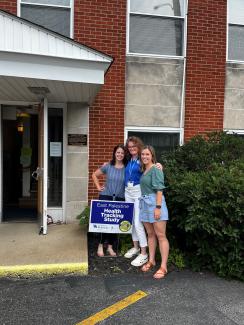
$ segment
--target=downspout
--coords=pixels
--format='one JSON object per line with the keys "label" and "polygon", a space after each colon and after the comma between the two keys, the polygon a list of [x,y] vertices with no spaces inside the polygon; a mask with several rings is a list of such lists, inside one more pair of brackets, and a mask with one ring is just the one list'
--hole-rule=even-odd
{"label": "downspout", "polygon": [[186,68],[186,59],[184,56],[183,63],[183,78],[182,87],[181,102],[180,119],[180,145],[183,145],[184,143],[184,131],[185,113],[185,86]]}
{"label": "downspout", "polygon": [[181,101],[180,120],[180,145],[183,145],[184,143],[184,138],[185,112],[185,94],[186,74],[186,59],[187,39],[187,27],[188,7],[188,1],[186,0],[186,6],[185,10],[186,14],[185,14],[184,33],[184,50],[183,69],[183,75],[182,86]]}
{"label": "downspout", "polygon": [[2,161],[3,161],[2,157],[3,153],[2,142],[2,107],[0,103],[0,126],[1,124],[0,131],[0,223],[2,223],[3,219],[2,213],[3,207],[3,189],[2,185],[3,171],[3,166]]}

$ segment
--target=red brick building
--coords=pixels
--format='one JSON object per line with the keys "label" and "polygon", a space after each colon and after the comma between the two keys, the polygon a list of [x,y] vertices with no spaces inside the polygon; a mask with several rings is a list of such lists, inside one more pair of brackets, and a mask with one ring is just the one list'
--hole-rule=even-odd
{"label": "red brick building", "polygon": [[[225,130],[244,134],[244,68],[244,20],[241,13],[244,9],[242,1],[226,0],[215,1],[185,0],[130,0],[126,1],[30,0],[0,1],[1,18],[0,25],[5,33],[0,36],[1,91],[0,96],[2,127],[1,140],[12,138],[17,139],[2,146],[1,150],[5,153],[1,162],[1,169],[9,180],[10,162],[14,164],[13,168],[18,170],[19,164],[23,167],[21,174],[15,173],[13,182],[17,180],[15,193],[7,186],[5,178],[1,178],[1,187],[5,186],[6,191],[1,204],[2,219],[7,221],[9,205],[41,207],[57,221],[71,222],[87,203],[88,199],[97,196],[90,178],[92,171],[110,158],[111,150],[115,144],[124,142],[129,134],[139,135],[145,142],[154,145],[158,154],[184,142],[196,134],[213,130]],[[39,164],[44,171],[43,184],[35,185],[30,175],[38,176],[40,170],[34,171]],[[17,150],[20,156],[13,158],[13,153]],[[14,130],[24,128],[16,135]],[[47,110],[43,114],[41,106]]]}

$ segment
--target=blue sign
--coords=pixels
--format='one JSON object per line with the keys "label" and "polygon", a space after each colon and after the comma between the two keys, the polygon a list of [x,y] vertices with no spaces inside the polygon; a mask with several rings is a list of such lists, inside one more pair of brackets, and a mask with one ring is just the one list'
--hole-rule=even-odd
{"label": "blue sign", "polygon": [[112,233],[122,233],[127,234],[132,232],[132,225],[134,210],[134,204],[126,202],[118,201],[112,201],[92,200],[91,203],[90,217],[89,228],[89,232]]}

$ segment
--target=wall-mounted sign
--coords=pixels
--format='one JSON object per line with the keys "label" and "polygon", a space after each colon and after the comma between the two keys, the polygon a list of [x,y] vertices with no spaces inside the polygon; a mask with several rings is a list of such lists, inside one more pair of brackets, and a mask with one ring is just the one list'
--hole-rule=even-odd
{"label": "wall-mounted sign", "polygon": [[68,145],[79,146],[87,146],[87,135],[85,134],[68,134]]}
{"label": "wall-mounted sign", "polygon": [[50,157],[61,157],[62,155],[62,143],[60,142],[50,142]]}

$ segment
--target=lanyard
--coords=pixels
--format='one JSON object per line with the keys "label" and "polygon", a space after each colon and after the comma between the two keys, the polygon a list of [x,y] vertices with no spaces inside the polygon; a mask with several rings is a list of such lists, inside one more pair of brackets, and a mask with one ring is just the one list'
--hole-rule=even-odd
{"label": "lanyard", "polygon": [[131,175],[134,167],[137,163],[138,158],[135,160],[131,160],[129,164],[129,180],[131,180]]}

